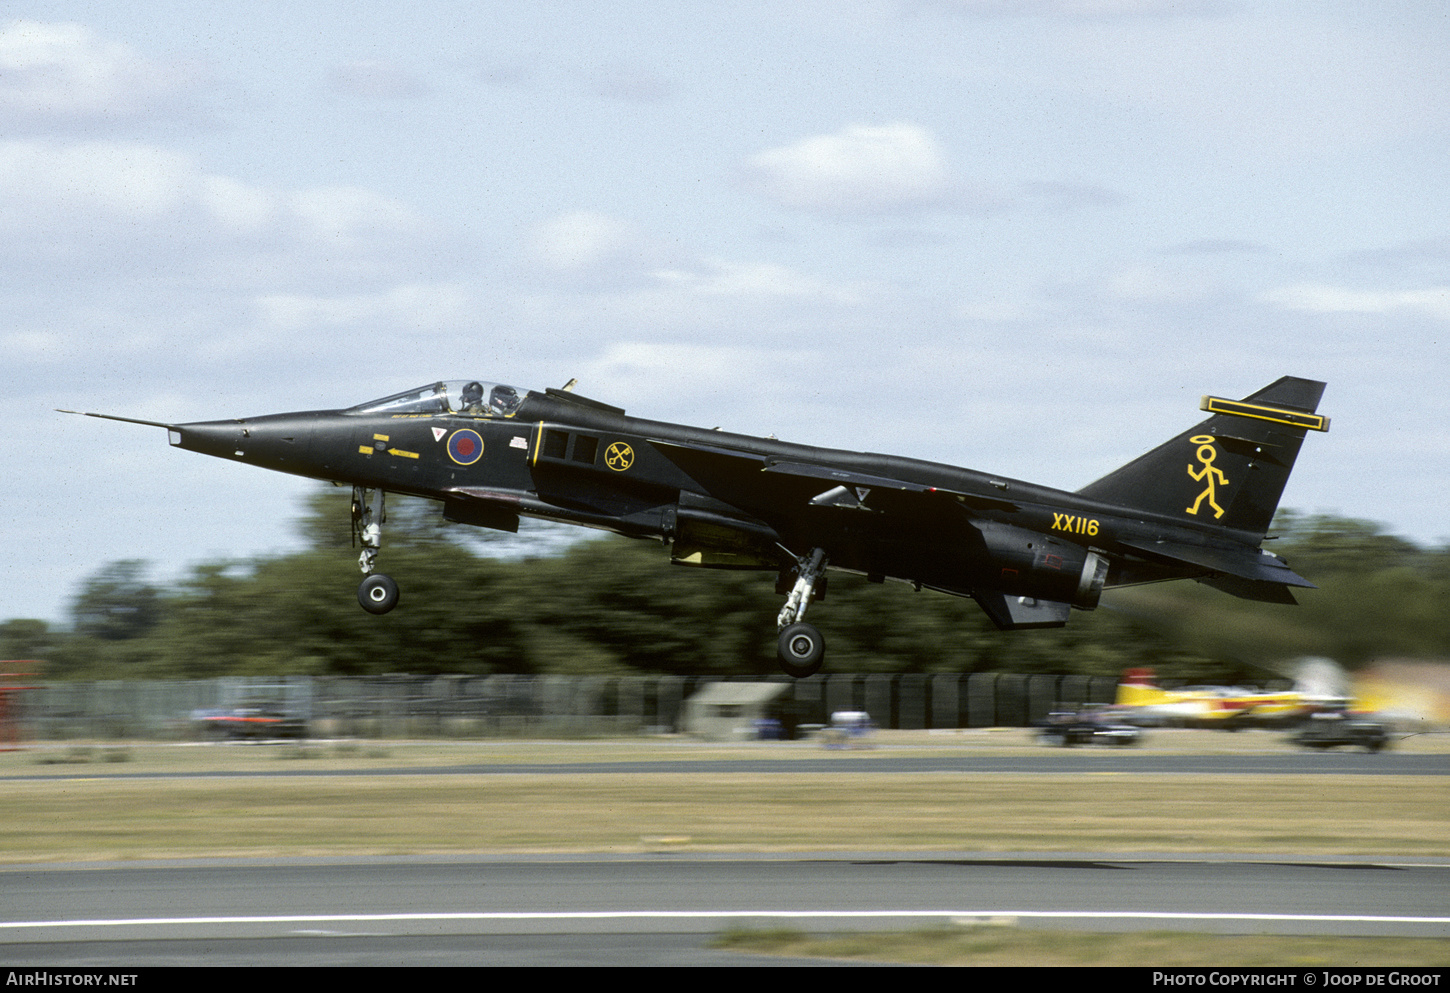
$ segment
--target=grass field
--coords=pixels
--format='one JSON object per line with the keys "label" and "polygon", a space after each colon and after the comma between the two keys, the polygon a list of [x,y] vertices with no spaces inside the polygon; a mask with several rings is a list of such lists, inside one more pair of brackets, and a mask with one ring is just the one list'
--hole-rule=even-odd
{"label": "grass field", "polygon": [[[575,852],[865,850],[1198,852],[1450,856],[1450,777],[1134,775],[1100,774],[1011,776],[990,774],[788,771],[793,760],[833,753],[805,745],[711,745],[673,738],[623,741],[331,744],[258,746],[70,745],[0,755],[0,776],[40,778],[8,780],[0,833],[0,860],[6,863],[180,857],[571,851]],[[485,763],[541,763],[661,759],[702,761],[695,773],[498,775],[310,776],[307,771],[453,767]],[[965,735],[884,734],[881,748],[856,755],[1034,750],[1025,731]],[[1275,735],[1184,732],[1155,735],[1151,751],[1224,750],[1247,754],[1285,747]],[[763,774],[712,772],[707,759],[736,756],[769,757],[782,763],[782,771]],[[1450,752],[1450,741],[1427,735],[1400,748]],[[123,773],[190,773],[189,778],[130,778]],[[235,775],[280,770],[303,774],[284,777]]]}
{"label": "grass field", "polygon": [[991,925],[965,928],[941,928],[902,933],[856,934],[820,937],[789,930],[727,932],[716,941],[715,947],[756,954],[940,966],[1050,967],[1247,968],[1442,968],[1450,964],[1450,943],[1437,939],[1309,937],[1186,934],[1178,931],[1111,934],[1055,931],[1051,933]]}

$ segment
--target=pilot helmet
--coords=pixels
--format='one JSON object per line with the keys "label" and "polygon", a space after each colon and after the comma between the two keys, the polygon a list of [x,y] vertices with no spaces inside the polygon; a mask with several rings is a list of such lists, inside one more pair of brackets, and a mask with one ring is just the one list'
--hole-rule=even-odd
{"label": "pilot helmet", "polygon": [[481,383],[477,382],[470,382],[462,389],[461,399],[462,403],[465,408],[481,404],[483,397],[483,388]]}
{"label": "pilot helmet", "polygon": [[500,385],[493,388],[490,398],[490,405],[501,412],[508,413],[517,408],[521,400],[514,388],[506,385]]}

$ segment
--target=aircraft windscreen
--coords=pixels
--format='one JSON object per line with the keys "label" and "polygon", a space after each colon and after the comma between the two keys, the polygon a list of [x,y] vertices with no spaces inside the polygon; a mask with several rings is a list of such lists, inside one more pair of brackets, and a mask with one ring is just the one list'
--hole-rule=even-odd
{"label": "aircraft windscreen", "polygon": [[515,414],[528,393],[510,386],[474,380],[457,380],[440,382],[358,405],[349,409],[352,413],[415,414],[437,414],[452,413],[479,416],[506,417]]}

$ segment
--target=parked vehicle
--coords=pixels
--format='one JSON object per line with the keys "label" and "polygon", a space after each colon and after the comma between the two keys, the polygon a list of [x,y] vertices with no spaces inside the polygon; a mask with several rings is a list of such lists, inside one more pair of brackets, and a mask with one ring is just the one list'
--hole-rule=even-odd
{"label": "parked vehicle", "polygon": [[307,723],[303,718],[286,714],[279,710],[260,707],[238,707],[197,711],[192,714],[192,720],[203,736],[237,741],[283,739],[304,739],[308,737]]}
{"label": "parked vehicle", "polygon": [[1044,720],[1038,723],[1038,740],[1044,744],[1066,747],[1091,744],[1119,746],[1133,746],[1141,740],[1142,730],[1124,722],[1116,709],[1102,705],[1085,705],[1080,707],[1062,707],[1050,711]]}
{"label": "parked vehicle", "polygon": [[1304,748],[1323,750],[1341,746],[1360,747],[1369,752],[1377,752],[1389,747],[1390,742],[1386,726],[1366,717],[1354,715],[1341,711],[1329,711],[1311,716],[1290,737],[1291,742]]}

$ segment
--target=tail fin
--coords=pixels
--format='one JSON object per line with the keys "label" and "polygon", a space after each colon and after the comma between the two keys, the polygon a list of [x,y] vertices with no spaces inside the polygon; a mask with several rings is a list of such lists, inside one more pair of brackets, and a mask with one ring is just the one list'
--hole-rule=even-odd
{"label": "tail fin", "polygon": [[1205,396],[1200,406],[1212,415],[1194,427],[1077,492],[1084,497],[1129,508],[1176,517],[1184,521],[1235,529],[1262,535],[1268,529],[1307,430],[1328,431],[1329,419],[1315,414],[1325,383],[1286,376],[1241,401]]}

